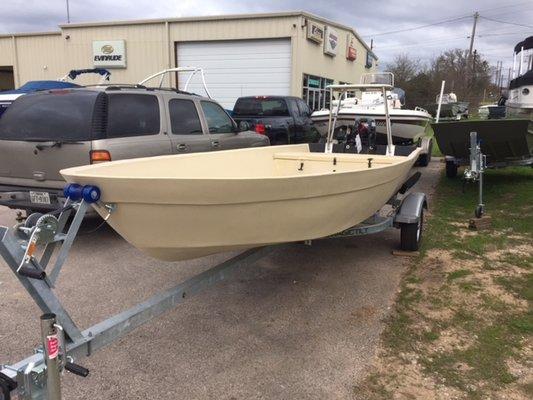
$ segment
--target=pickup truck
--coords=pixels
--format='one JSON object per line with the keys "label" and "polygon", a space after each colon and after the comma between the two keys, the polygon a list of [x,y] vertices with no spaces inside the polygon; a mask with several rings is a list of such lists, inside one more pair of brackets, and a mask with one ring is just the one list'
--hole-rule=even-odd
{"label": "pickup truck", "polygon": [[62,168],[123,159],[222,150],[269,145],[268,137],[252,132],[242,131],[218,103],[210,99],[180,91],[128,86],[112,85],[37,92],[19,97],[7,110],[0,119],[0,205],[28,211],[50,211],[61,207],[64,202],[63,189],[65,183],[59,172]]}
{"label": "pickup truck", "polygon": [[313,122],[310,117],[311,111],[306,103],[301,99],[297,97],[287,96],[250,96],[237,98],[232,114],[234,120],[238,123],[246,122],[252,130],[260,134],[268,136],[271,144],[276,145],[299,143],[313,143],[319,141],[320,135]]}

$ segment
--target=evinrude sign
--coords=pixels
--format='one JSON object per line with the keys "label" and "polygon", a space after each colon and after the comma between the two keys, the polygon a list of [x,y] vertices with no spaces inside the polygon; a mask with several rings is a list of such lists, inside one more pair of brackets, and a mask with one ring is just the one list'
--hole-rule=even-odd
{"label": "evinrude sign", "polygon": [[119,68],[126,68],[126,61],[125,40],[114,40],[112,41],[93,41],[93,63],[94,67]]}
{"label": "evinrude sign", "polygon": [[327,25],[325,32],[324,49],[324,53],[331,56],[336,56],[337,54],[339,43],[339,36],[336,30],[335,30]]}

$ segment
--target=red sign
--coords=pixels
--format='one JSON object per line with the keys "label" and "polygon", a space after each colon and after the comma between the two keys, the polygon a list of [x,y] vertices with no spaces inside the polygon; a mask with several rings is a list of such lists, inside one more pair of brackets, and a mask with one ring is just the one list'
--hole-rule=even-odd
{"label": "red sign", "polygon": [[352,35],[348,34],[347,41],[347,47],[346,58],[351,61],[352,61],[356,60],[357,56],[357,51],[355,47],[355,39]]}

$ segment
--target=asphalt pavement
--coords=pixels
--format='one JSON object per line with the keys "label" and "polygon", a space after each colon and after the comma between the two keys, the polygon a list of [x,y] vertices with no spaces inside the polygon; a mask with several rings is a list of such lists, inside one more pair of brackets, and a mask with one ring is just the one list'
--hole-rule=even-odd
{"label": "asphalt pavement", "polygon": [[[352,399],[354,386],[371,364],[383,327],[383,320],[389,312],[402,275],[411,259],[392,255],[391,251],[399,246],[399,230],[391,229],[374,235],[316,241],[310,246],[295,244],[266,256],[254,264],[238,270],[226,280],[195,296],[79,363],[91,370],[87,379],[65,374],[63,381],[64,399]],[[131,246],[110,228],[106,226],[94,233],[81,234],[76,240],[58,283],[57,293],[76,322],[85,328],[121,311],[226,259],[233,254],[222,254],[191,261],[174,263],[161,262],[150,258]],[[39,341],[39,310],[5,264],[0,259],[0,364],[12,363],[28,356]],[[435,160],[426,168],[420,168],[422,178],[413,190],[432,194],[442,164]],[[0,225],[14,225],[15,211],[0,207]],[[97,222],[89,221],[81,229],[88,231]]]}

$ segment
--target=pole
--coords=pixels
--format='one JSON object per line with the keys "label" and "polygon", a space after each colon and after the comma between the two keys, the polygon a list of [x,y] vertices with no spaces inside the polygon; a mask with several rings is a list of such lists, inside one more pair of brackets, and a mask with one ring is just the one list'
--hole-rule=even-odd
{"label": "pole", "polygon": [[48,313],[41,316],[41,333],[44,351],[44,355],[46,367],[46,374],[47,400],[61,400],[60,374],[60,362],[59,358],[60,348],[60,342],[57,330],[55,326],[56,320],[56,315],[52,313]]}
{"label": "pole", "polygon": [[66,0],[66,5],[67,19],[67,23],[70,24],[70,15],[69,4],[69,0]]}
{"label": "pole", "polygon": [[384,105],[386,123],[387,143],[387,155],[392,156],[394,156],[394,150],[392,138],[391,128],[391,124],[389,112],[388,102],[386,89],[384,86],[382,89]]}
{"label": "pole", "polygon": [[479,15],[478,11],[477,13],[476,11],[474,14],[474,20],[471,37],[469,51],[469,58],[471,58],[473,50],[474,42],[475,35],[477,22]]}
{"label": "pole", "polygon": [[443,80],[441,86],[441,88],[439,98],[437,111],[436,120],[435,122],[438,123],[440,118],[440,114],[442,102],[443,94],[445,86],[445,80]]}

